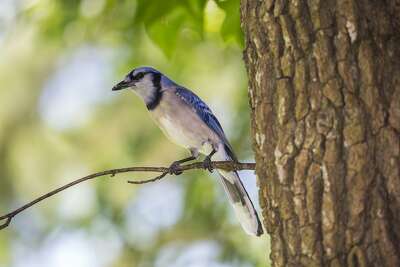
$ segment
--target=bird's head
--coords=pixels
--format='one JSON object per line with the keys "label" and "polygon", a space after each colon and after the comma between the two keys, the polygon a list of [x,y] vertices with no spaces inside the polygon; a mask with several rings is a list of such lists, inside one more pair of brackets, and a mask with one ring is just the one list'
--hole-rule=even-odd
{"label": "bird's head", "polygon": [[112,88],[113,91],[120,90],[128,88],[135,90],[147,89],[151,89],[154,85],[161,77],[161,73],[155,69],[150,67],[140,67],[134,69],[125,76],[124,80],[121,81]]}
{"label": "bird's head", "polygon": [[162,82],[165,78],[160,72],[155,69],[151,67],[140,67],[134,69],[125,76],[124,80],[121,81],[112,88],[113,91],[120,90],[127,88],[131,89],[140,96],[144,100],[146,104],[151,103],[157,96],[162,89]]}

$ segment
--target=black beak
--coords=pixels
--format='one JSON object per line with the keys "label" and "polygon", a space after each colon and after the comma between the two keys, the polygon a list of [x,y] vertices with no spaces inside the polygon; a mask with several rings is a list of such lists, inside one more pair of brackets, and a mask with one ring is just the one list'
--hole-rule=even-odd
{"label": "black beak", "polygon": [[122,81],[120,82],[113,87],[112,90],[113,91],[121,90],[130,86],[129,83],[125,81]]}

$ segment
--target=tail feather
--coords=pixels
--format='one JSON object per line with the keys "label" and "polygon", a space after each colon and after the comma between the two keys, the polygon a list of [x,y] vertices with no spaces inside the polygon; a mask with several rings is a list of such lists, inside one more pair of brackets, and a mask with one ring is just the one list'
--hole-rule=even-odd
{"label": "tail feather", "polygon": [[259,236],[263,234],[263,228],[253,204],[238,175],[237,172],[229,172],[218,170],[218,172],[221,178],[221,182],[223,186],[234,209],[236,215],[244,230],[249,234]]}
{"label": "tail feather", "polygon": [[[259,236],[263,234],[263,229],[257,213],[251,200],[241,181],[239,176],[236,171],[231,171],[217,170],[220,176],[220,180],[225,191],[228,196],[230,202],[239,221],[243,228],[248,234],[253,235]],[[221,144],[220,144],[214,156],[214,160],[230,160],[237,161],[237,159],[233,152],[232,148],[227,141]]]}

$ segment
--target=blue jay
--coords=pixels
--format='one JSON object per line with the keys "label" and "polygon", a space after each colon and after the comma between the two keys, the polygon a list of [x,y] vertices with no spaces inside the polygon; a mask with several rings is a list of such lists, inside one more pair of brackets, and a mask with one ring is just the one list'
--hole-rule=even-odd
{"label": "blue jay", "polygon": [[[142,98],[153,119],[159,126],[167,137],[177,144],[189,150],[191,154],[191,157],[176,161],[172,164],[170,169],[172,173],[179,174],[179,164],[199,158],[199,153],[206,155],[204,163],[206,168],[212,171],[211,164],[211,156],[216,160],[225,161],[238,161],[231,146],[228,141],[219,122],[210,109],[199,97],[189,90],[177,84],[167,77],[155,69],[150,67],[139,67],[128,73],[124,79],[112,88],[113,91],[128,88],[132,89],[136,94]],[[258,236],[263,233],[263,229],[255,209],[236,171],[231,171],[217,170],[220,176],[222,185],[228,196],[237,217],[245,231],[249,234]]]}

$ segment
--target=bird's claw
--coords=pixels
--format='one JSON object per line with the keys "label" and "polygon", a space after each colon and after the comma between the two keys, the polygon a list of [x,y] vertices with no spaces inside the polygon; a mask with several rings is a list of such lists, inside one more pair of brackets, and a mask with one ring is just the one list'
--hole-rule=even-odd
{"label": "bird's claw", "polygon": [[210,157],[206,156],[203,162],[203,168],[207,170],[212,173],[213,172],[213,168]]}
{"label": "bird's claw", "polygon": [[182,169],[181,171],[181,167],[179,163],[180,162],[176,162],[176,161],[172,163],[169,168],[169,172],[170,174],[179,175],[183,173]]}

